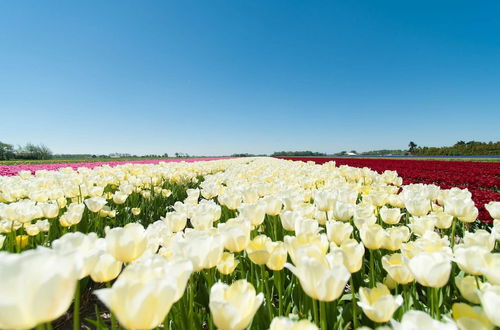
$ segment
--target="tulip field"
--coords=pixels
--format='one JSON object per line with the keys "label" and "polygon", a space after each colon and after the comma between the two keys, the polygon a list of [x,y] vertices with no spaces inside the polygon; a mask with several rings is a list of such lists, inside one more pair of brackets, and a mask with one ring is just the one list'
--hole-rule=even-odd
{"label": "tulip field", "polygon": [[180,161],[153,161],[122,163],[98,163],[0,166],[0,329],[272,329],[493,329],[500,326],[500,229],[499,166],[495,163],[436,162],[348,159],[331,160],[318,158],[289,160],[264,157]]}

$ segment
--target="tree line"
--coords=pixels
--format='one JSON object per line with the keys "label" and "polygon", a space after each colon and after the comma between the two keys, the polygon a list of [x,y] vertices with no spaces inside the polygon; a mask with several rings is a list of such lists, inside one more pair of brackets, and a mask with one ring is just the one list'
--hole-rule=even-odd
{"label": "tree line", "polygon": [[0,141],[0,160],[9,160],[13,159],[30,160],[42,160],[51,159],[53,156],[52,151],[46,146],[42,144],[36,145],[28,142],[25,146],[19,146],[16,148],[11,144],[5,143]]}
{"label": "tree line", "polygon": [[467,142],[463,141],[459,141],[452,146],[440,147],[421,147],[412,141],[409,145],[409,153],[413,155],[445,155],[450,156],[483,155],[500,155],[500,141],[494,142],[485,142],[471,141]]}

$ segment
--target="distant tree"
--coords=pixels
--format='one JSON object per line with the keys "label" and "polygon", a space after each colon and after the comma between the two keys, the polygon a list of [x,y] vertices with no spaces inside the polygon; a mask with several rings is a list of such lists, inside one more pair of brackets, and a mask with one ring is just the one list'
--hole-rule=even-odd
{"label": "distant tree", "polygon": [[168,153],[164,153],[162,156],[162,157],[167,158],[168,158]]}
{"label": "distant tree", "polygon": [[31,160],[44,160],[52,158],[52,153],[50,149],[46,146],[42,144],[38,145],[35,145],[31,143],[27,143],[24,147],[19,147],[16,151],[16,156],[15,158]]}
{"label": "distant tree", "polygon": [[417,146],[417,144],[412,141],[409,143],[409,150],[408,150],[410,153],[414,151]]}
{"label": "distant tree", "polygon": [[0,142],[0,160],[8,160],[14,158],[15,154],[14,153],[14,149],[12,145],[6,143]]}

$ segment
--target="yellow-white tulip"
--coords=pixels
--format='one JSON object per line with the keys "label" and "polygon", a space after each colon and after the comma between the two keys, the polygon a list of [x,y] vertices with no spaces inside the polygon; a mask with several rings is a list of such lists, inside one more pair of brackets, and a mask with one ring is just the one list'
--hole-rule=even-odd
{"label": "yellow-white tulip", "polygon": [[146,249],[147,245],[147,240],[144,228],[143,226],[137,223],[130,223],[126,225],[127,226],[114,228],[108,231],[105,238],[108,252],[112,255],[119,261],[126,262],[130,262],[140,257]]}
{"label": "yellow-white tulip", "polygon": [[457,324],[460,330],[493,330],[493,326],[481,308],[476,306],[472,307],[464,303],[455,303],[452,307],[453,318]]}
{"label": "yellow-white tulip", "polygon": [[414,279],[414,277],[407,265],[402,255],[398,253],[395,253],[391,255],[387,255],[382,257],[382,266],[396,283],[403,284],[403,285],[412,282]]}
{"label": "yellow-white tulip", "polygon": [[52,321],[63,315],[71,305],[79,274],[75,266],[74,254],[61,254],[55,251],[44,248],[40,248],[17,254],[10,254],[0,251],[0,279],[1,304],[0,313],[0,329],[25,329],[32,328],[39,324]]}
{"label": "yellow-white tulip", "polygon": [[388,288],[384,285],[380,283],[377,283],[376,287],[371,289],[362,287],[359,290],[360,300],[358,304],[363,310],[363,311],[368,318],[375,322],[381,323],[389,321],[396,310],[403,302],[403,299],[400,295],[396,296],[392,296]]}
{"label": "yellow-white tulip", "polygon": [[418,254],[411,259],[410,259],[408,263],[409,268],[418,283],[427,287],[440,288],[446,285],[450,276],[451,268],[451,264],[450,257],[444,253],[440,252],[428,253],[424,253]]}
{"label": "yellow-white tulip", "polygon": [[239,280],[234,282],[229,286],[221,282],[219,282],[213,285],[210,292],[209,307],[213,317],[214,324],[221,330],[240,330],[244,329],[248,326],[264,299],[263,293],[256,294],[253,285],[245,280]]}

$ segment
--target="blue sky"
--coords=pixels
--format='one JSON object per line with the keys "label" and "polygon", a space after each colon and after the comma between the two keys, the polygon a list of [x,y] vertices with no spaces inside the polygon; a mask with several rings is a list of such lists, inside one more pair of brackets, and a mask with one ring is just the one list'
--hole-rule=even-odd
{"label": "blue sky", "polygon": [[331,152],[354,149],[360,151],[385,148],[406,148],[410,139],[420,145],[437,146],[453,144],[458,140],[499,141],[500,106],[500,1],[330,1],[216,0],[210,1],[0,1],[0,141],[18,144],[29,142],[47,144],[55,153],[98,153],[125,152],[139,154],[184,152],[199,155],[222,155],[236,152],[265,153],[282,150],[309,150]]}

